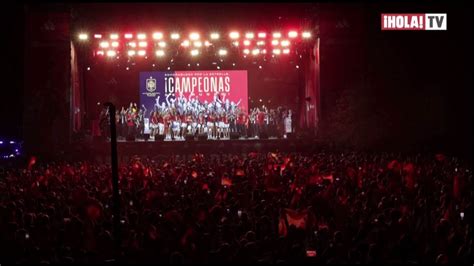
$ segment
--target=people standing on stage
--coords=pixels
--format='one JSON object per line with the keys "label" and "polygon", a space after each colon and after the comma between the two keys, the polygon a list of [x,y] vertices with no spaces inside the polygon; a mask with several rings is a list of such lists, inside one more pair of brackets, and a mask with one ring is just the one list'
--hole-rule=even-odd
{"label": "people standing on stage", "polygon": [[257,108],[256,120],[257,124],[257,134],[256,134],[258,137],[265,132],[265,114],[264,109],[260,110]]}

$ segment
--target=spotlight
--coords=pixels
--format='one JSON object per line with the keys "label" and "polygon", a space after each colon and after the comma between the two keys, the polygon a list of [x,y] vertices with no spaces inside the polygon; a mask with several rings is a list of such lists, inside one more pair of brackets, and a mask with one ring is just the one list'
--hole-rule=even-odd
{"label": "spotlight", "polygon": [[139,47],[147,47],[147,42],[145,41],[140,41],[138,44]]}
{"label": "spotlight", "polygon": [[124,34],[124,37],[127,39],[132,39],[133,38],[133,34],[127,33],[128,34]]}
{"label": "spotlight", "polygon": [[210,38],[214,40],[219,39],[219,34],[217,33],[211,33],[210,36]]}
{"label": "spotlight", "polygon": [[275,54],[279,55],[281,52],[281,50],[279,49],[273,49],[273,54]]}
{"label": "spotlight", "polygon": [[109,46],[109,42],[104,41],[100,43],[100,47],[103,48],[108,48]]}
{"label": "spotlight", "polygon": [[180,44],[184,47],[188,47],[190,44],[191,43],[187,40],[184,41]]}
{"label": "spotlight", "polygon": [[128,53],[129,56],[134,56],[136,54],[135,50],[129,50]]}
{"label": "spotlight", "polygon": [[246,46],[249,46],[250,45],[250,41],[248,40],[246,40],[242,43]]}
{"label": "spotlight", "polygon": [[274,32],[273,34],[273,38],[281,38],[281,33],[279,32]]}
{"label": "spotlight", "polygon": [[187,66],[190,67],[191,65],[192,64],[188,63]]}
{"label": "spotlight", "polygon": [[234,66],[237,64],[233,63],[231,64]]}
{"label": "spotlight", "polygon": [[299,69],[299,65],[296,65],[296,68]]}
{"label": "spotlight", "polygon": [[161,40],[158,44],[158,46],[162,48],[166,47],[166,42],[162,41]]}
{"label": "spotlight", "polygon": [[253,39],[254,37],[254,33],[253,33],[249,32],[251,33],[246,33],[245,36],[247,39]]}
{"label": "spotlight", "polygon": [[296,31],[291,31],[288,33],[288,37],[291,38],[296,38],[298,34]]}
{"label": "spotlight", "polygon": [[302,34],[302,38],[308,39],[306,38],[311,38],[311,33],[309,32],[303,32]]}
{"label": "spotlight", "polygon": [[156,56],[161,57],[163,57],[165,54],[164,50],[158,50],[155,52]]}
{"label": "spotlight", "polygon": [[154,38],[152,39],[159,40],[163,38],[163,33],[159,32],[154,32],[156,33],[153,33],[152,37]]}
{"label": "spotlight", "polygon": [[79,40],[83,40],[83,41],[88,39],[88,35],[84,33],[82,33],[78,35]]}
{"label": "spotlight", "polygon": [[289,54],[290,50],[288,49],[284,49],[283,52],[283,54]]}
{"label": "spotlight", "polygon": [[235,32],[230,32],[229,37],[232,39],[238,39],[240,35],[238,34],[240,33],[233,31]]}
{"label": "spotlight", "polygon": [[195,41],[194,44],[195,47],[202,47],[202,42],[200,41]]}
{"label": "spotlight", "polygon": [[137,46],[136,43],[137,42],[129,42],[129,46],[135,48]]}
{"label": "spotlight", "polygon": [[111,46],[115,48],[117,48],[119,45],[120,44],[116,41],[115,41],[111,43]]}
{"label": "spotlight", "polygon": [[205,41],[204,45],[207,47],[211,46],[211,43],[209,41]]}
{"label": "spotlight", "polygon": [[234,41],[233,44],[234,46],[238,47],[239,46],[239,42],[238,41]]}
{"label": "spotlight", "polygon": [[290,42],[288,40],[284,40],[282,41],[281,42],[281,46],[285,47],[289,46]]}
{"label": "spotlight", "polygon": [[146,39],[146,34],[142,33],[138,33],[140,34],[137,34],[137,39],[141,40]]}
{"label": "spotlight", "polygon": [[245,54],[249,54],[250,52],[250,50],[248,49],[244,49],[243,52]]}
{"label": "spotlight", "polygon": [[118,39],[119,35],[118,37],[118,34],[113,33],[115,34],[110,34],[110,39],[114,40]]}
{"label": "spotlight", "polygon": [[252,49],[252,54],[255,55],[256,55],[260,54],[260,50],[258,49],[254,49],[253,51]]}
{"label": "spotlight", "polygon": [[91,68],[89,67],[87,67],[87,69],[89,72]]}
{"label": "spotlight", "polygon": [[107,50],[107,55],[108,57],[112,57],[116,56],[116,51],[110,50],[108,52]]}
{"label": "spotlight", "polygon": [[227,50],[223,49],[220,49],[218,53],[220,56],[224,56],[227,55]]}
{"label": "spotlight", "polygon": [[94,38],[99,39],[103,38],[102,37],[102,35],[100,34],[94,34]]}
{"label": "spotlight", "polygon": [[103,50],[100,50],[95,53],[98,55],[104,55],[105,54]]}
{"label": "spotlight", "polygon": [[195,49],[193,50],[191,50],[191,56],[197,56],[199,53],[199,51]]}
{"label": "spotlight", "polygon": [[257,46],[261,46],[265,45],[265,41],[258,41],[257,44]]}
{"label": "spotlight", "polygon": [[155,64],[152,64],[152,67],[155,67]]}
{"label": "spotlight", "polygon": [[258,33],[258,38],[266,38],[266,33],[262,32]]}
{"label": "spotlight", "polygon": [[217,69],[220,70],[221,69],[220,66],[217,66]]}
{"label": "spotlight", "polygon": [[277,40],[272,40],[271,44],[275,46],[279,44],[279,41]]}
{"label": "spotlight", "polygon": [[168,67],[167,66],[167,70],[170,70],[172,68]]}
{"label": "spotlight", "polygon": [[199,62],[198,64],[197,62],[196,66],[200,66]]}
{"label": "spotlight", "polygon": [[190,40],[198,40],[200,36],[199,33],[194,32],[190,34],[189,37]]}
{"label": "spotlight", "polygon": [[146,51],[144,50],[139,50],[138,53],[139,56],[145,56],[146,55]]}
{"label": "spotlight", "polygon": [[128,65],[126,68],[127,72],[129,69]]}
{"label": "spotlight", "polygon": [[171,35],[171,39],[176,40],[180,38],[180,35],[177,33],[172,33]]}

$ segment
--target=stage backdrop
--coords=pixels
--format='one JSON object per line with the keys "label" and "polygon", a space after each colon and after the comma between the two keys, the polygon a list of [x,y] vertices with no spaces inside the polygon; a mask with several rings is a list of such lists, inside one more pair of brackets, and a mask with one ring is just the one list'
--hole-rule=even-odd
{"label": "stage backdrop", "polygon": [[222,101],[228,100],[235,103],[240,102],[238,106],[245,112],[248,113],[248,82],[246,70],[222,70],[220,71],[190,71],[140,72],[139,84],[140,106],[143,104],[148,109],[147,118],[149,115],[149,111],[152,110],[158,98],[160,104],[166,101],[166,96],[170,94],[169,99],[177,98],[181,95],[187,98],[197,98],[201,102],[212,102],[216,93]]}

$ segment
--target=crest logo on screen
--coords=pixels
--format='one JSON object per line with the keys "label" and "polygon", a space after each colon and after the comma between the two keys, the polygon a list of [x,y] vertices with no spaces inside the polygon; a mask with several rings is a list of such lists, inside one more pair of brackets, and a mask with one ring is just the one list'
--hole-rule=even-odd
{"label": "crest logo on screen", "polygon": [[154,92],[156,89],[156,79],[155,79],[151,77],[147,79],[146,80],[146,90],[149,92]]}
{"label": "crest logo on screen", "polygon": [[414,14],[400,13],[392,13],[390,14],[381,14],[381,29],[384,30],[447,30],[447,13],[418,13]]}

